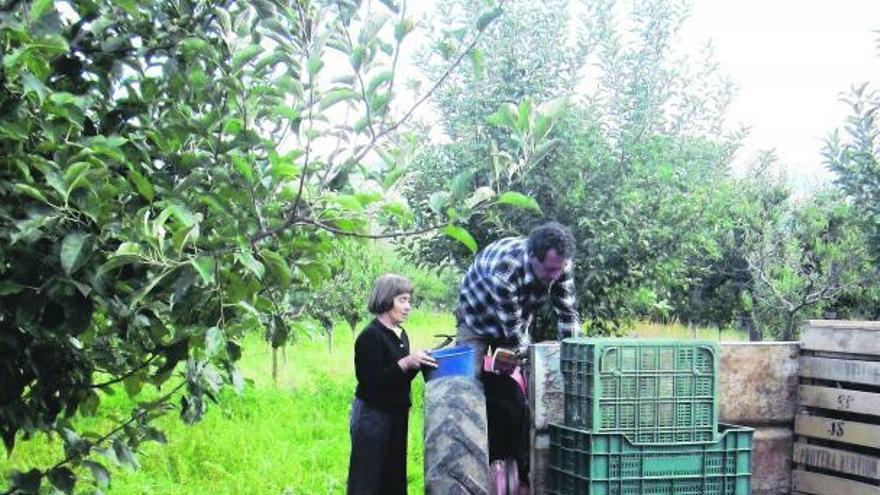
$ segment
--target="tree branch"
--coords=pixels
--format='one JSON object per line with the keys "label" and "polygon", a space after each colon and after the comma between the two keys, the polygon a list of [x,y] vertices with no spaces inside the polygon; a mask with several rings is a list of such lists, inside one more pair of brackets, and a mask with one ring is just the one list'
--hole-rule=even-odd
{"label": "tree branch", "polygon": [[97,384],[93,384],[87,387],[93,389],[100,388],[124,381],[124,380],[133,375],[139,371],[149,366],[153,360],[155,360],[158,356],[157,354],[153,354],[152,356],[143,363],[126,373],[118,377],[108,381],[101,383]]}
{"label": "tree branch", "polygon": [[[161,405],[165,404],[172,396],[183,388],[188,383],[184,379],[176,387],[166,394],[155,401],[148,407],[135,414],[129,419],[98,439],[88,445],[84,451],[71,454],[48,469],[40,472],[41,479],[48,475],[48,473],[65,465],[75,460],[84,458],[90,454],[95,446],[99,445],[108,440],[132,424],[142,419],[150,412]],[[13,495],[21,492],[17,487],[13,487],[0,495]]]}

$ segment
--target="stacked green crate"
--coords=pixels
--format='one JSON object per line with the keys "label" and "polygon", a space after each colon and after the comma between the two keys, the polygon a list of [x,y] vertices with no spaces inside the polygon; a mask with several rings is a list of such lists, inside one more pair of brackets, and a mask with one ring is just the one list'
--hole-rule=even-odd
{"label": "stacked green crate", "polygon": [[550,495],[749,495],[752,429],[718,424],[718,348],[716,343],[704,341],[600,339],[566,339],[561,347],[561,366],[564,382],[564,425],[550,425],[551,446],[548,478]]}
{"label": "stacked green crate", "polygon": [[715,442],[635,445],[623,435],[614,433],[593,433],[580,429],[557,425],[550,425],[550,454],[548,478],[548,495],[749,495],[753,429],[720,424],[720,437]]}
{"label": "stacked green crate", "polygon": [[565,424],[593,431],[622,433],[637,443],[699,442],[716,440],[718,419],[718,384],[717,343],[701,341],[596,339],[568,339],[562,344],[561,369],[564,380],[564,398]]}

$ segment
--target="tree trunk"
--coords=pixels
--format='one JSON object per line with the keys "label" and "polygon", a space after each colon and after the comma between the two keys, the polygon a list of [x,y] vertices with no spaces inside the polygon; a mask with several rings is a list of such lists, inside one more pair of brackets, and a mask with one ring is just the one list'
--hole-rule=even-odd
{"label": "tree trunk", "polygon": [[277,384],[278,366],[278,348],[273,346],[272,351],[272,377],[273,383]]}
{"label": "tree trunk", "polygon": [[332,354],[333,348],[333,334],[332,330],[327,332],[328,338],[328,352]]}
{"label": "tree trunk", "polygon": [[357,332],[357,328],[359,323],[360,318],[351,318],[347,321],[350,326],[353,335]]}
{"label": "tree trunk", "polygon": [[785,341],[789,341],[793,339],[795,334],[797,321],[795,317],[797,313],[793,312],[789,312],[786,316],[786,322],[785,327],[781,340]]}
{"label": "tree trunk", "polygon": [[759,342],[763,340],[762,334],[755,322],[754,317],[751,315],[741,316],[741,324],[742,328],[746,330],[748,334],[748,340],[754,342]]}

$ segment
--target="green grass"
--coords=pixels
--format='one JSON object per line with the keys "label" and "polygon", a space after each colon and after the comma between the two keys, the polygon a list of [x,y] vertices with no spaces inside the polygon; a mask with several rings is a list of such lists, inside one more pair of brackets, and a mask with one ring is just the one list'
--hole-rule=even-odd
{"label": "green grass", "polygon": [[[112,484],[108,495],[219,494],[344,494],[350,446],[348,420],[355,384],[353,365],[353,334],[344,323],[335,330],[333,353],[328,352],[327,341],[303,339],[287,349],[286,364],[279,356],[280,368],[277,385],[271,379],[271,353],[260,335],[249,336],[244,343],[244,354],[239,366],[252,382],[240,396],[226,392],[222,406],[211,405],[203,421],[193,426],[187,427],[173,414],[158,421],[170,440],[166,446],[148,442],[137,452],[141,469],[134,471],[112,466]],[[409,494],[423,493],[422,419],[424,382],[418,377],[413,383],[413,406],[410,417],[408,468]],[[61,442],[41,435],[30,442],[21,441],[9,459],[0,459],[0,471],[50,466],[61,457]],[[454,333],[454,318],[450,315],[415,311],[406,325],[415,350],[437,345],[436,333]],[[103,397],[99,416],[75,419],[79,429],[103,432],[112,428],[111,415],[125,416],[132,402],[121,389],[116,395]],[[694,333],[686,327],[645,324],[635,327],[632,336],[690,338]],[[701,338],[718,339],[718,330],[700,329],[696,334]],[[722,333],[722,340],[735,339],[737,333]],[[82,475],[87,483],[91,476],[83,471]]]}
{"label": "green grass", "polygon": [[[134,471],[116,467],[112,469],[111,495],[148,494],[282,494],[344,493],[350,447],[348,419],[355,383],[353,364],[353,334],[346,325],[340,325],[335,332],[333,353],[328,352],[327,340],[302,340],[287,350],[286,364],[281,359],[277,386],[271,380],[271,352],[259,335],[248,336],[244,344],[244,354],[240,363],[245,376],[254,381],[241,396],[227,393],[222,406],[212,405],[201,423],[187,427],[174,415],[161,419],[158,425],[168,434],[168,445],[144,444],[137,455],[142,469]],[[5,473],[12,469],[43,468],[53,465],[61,456],[61,443],[41,434],[31,442],[20,442],[9,459],[0,459],[0,470]],[[423,492],[421,447],[423,380],[414,380],[409,441],[409,492]],[[436,341],[430,335],[455,331],[452,315],[415,312],[407,325],[415,349],[429,347]],[[103,399],[99,417],[76,419],[79,428],[100,432],[108,430],[112,424],[108,417],[114,414],[123,415],[132,401],[121,392]]]}
{"label": "green grass", "polygon": [[629,337],[650,338],[699,339],[721,341],[744,341],[748,340],[747,332],[728,328],[721,329],[717,328],[695,327],[689,327],[678,323],[666,324],[647,322],[639,322],[630,330],[625,335]]}

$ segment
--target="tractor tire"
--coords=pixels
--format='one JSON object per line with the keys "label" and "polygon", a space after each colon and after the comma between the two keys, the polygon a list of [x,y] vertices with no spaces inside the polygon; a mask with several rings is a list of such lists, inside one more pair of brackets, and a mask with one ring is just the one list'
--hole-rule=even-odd
{"label": "tractor tire", "polygon": [[472,377],[450,376],[431,380],[426,385],[424,430],[425,494],[430,495],[489,495],[491,485],[488,455],[486,407],[482,384]]}

